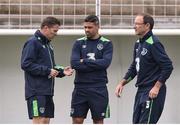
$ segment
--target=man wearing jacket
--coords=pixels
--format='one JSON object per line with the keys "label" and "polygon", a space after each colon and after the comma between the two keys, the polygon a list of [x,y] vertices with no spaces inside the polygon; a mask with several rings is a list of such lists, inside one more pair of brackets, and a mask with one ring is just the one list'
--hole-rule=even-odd
{"label": "man wearing jacket", "polygon": [[97,16],[93,15],[90,15],[85,18],[84,23],[84,31],[85,29],[86,36],[79,39],[75,42],[72,50],[71,61],[71,65],[73,69],[75,69],[76,73],[74,82],[75,86],[72,96],[71,107],[71,115],[73,122],[73,123],[78,124],[83,123],[83,122],[86,117],[88,110],[90,109],[93,121],[93,123],[98,123],[102,124],[104,118],[109,117],[109,106],[108,91],[106,85],[108,83],[107,72],[108,71],[106,71],[110,64],[112,59],[113,49],[112,42],[109,40],[105,38],[98,33],[99,27],[99,20]]}
{"label": "man wearing jacket", "polygon": [[50,123],[50,118],[54,118],[54,104],[53,100],[54,90],[54,78],[57,77],[62,77],[66,75],[69,76],[73,73],[73,71],[70,67],[66,67],[64,68],[61,66],[57,66],[55,63],[54,58],[54,54],[52,45],[50,43],[52,39],[56,36],[58,31],[60,27],[60,21],[57,19],[53,17],[46,17],[41,24],[41,29],[36,31],[34,35],[28,39],[23,48],[21,60],[21,67],[24,71],[25,75],[25,97],[27,101],[28,110],[29,118],[32,119],[34,124],[46,124]]}
{"label": "man wearing jacket", "polygon": [[166,94],[166,87],[165,83],[166,81],[169,77],[172,72],[173,68],[172,63],[165,51],[164,47],[163,46],[159,40],[154,34],[153,36],[152,30],[154,25],[154,21],[152,17],[150,15],[146,14],[139,14],[135,19],[135,25],[134,27],[136,35],[140,38],[136,41],[134,48],[133,61],[126,74],[122,81],[120,81],[116,88],[115,93],[118,97],[119,97],[122,92],[124,85],[131,81],[135,76],[137,76],[137,80],[136,85],[138,88],[135,99],[134,109],[133,116],[133,123],[135,124],[139,124],[141,123],[146,124],[153,123],[153,124],[157,123],[160,117],[163,110]]}

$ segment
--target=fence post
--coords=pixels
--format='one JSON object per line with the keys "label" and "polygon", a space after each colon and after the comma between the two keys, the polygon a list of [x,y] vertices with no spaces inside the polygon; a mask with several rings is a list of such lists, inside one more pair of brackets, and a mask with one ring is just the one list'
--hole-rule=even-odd
{"label": "fence post", "polygon": [[101,0],[96,0],[96,15],[99,19],[99,25],[101,25]]}

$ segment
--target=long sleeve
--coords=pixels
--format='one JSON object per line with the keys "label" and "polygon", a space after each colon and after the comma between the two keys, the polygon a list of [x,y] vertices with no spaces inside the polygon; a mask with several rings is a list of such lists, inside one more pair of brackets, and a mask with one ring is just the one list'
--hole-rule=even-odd
{"label": "long sleeve", "polygon": [[39,64],[36,62],[36,58],[38,58],[37,55],[38,57],[36,46],[34,42],[27,42],[24,46],[22,53],[21,62],[21,67],[23,70],[28,72],[32,74],[32,75],[36,75],[47,76],[50,74],[50,70],[52,70],[46,66]]}
{"label": "long sleeve", "polygon": [[165,82],[169,77],[172,72],[173,68],[172,62],[166,53],[164,48],[162,44],[160,42],[156,42],[158,43],[153,44],[151,49],[153,50],[151,51],[153,56],[155,60],[159,65],[161,70],[161,72],[160,76],[158,80],[163,83],[165,83]]}
{"label": "long sleeve", "polygon": [[99,70],[103,69],[107,69],[111,62],[113,53],[113,47],[112,42],[107,42],[107,43],[104,49],[103,54],[103,58],[101,59],[94,59],[96,60],[89,59],[85,58],[87,59],[84,59],[84,63],[88,66],[94,69]]}
{"label": "long sleeve", "polygon": [[71,67],[76,70],[78,71],[85,72],[89,72],[94,71],[93,68],[89,67],[83,63],[80,62],[80,59],[82,59],[81,54],[81,50],[79,42],[75,42],[75,44],[73,45],[71,57]]}

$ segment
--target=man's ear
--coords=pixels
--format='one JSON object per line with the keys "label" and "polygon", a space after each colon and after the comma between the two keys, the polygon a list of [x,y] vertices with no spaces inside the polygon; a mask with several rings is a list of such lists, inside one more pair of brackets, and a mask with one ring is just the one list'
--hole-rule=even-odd
{"label": "man's ear", "polygon": [[148,29],[150,29],[150,24],[148,23],[146,24],[145,24]]}
{"label": "man's ear", "polygon": [[47,29],[48,29],[48,26],[45,26],[42,28]]}

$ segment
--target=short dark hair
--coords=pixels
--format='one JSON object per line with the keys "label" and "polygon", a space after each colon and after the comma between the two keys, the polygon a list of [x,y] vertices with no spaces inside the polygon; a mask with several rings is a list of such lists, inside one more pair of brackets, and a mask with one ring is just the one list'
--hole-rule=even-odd
{"label": "short dark hair", "polygon": [[60,26],[61,25],[59,20],[57,18],[53,17],[49,16],[51,17],[47,17],[42,21],[41,25],[41,29],[45,26],[52,27],[52,26],[57,24],[58,25]]}
{"label": "short dark hair", "polygon": [[85,22],[91,22],[97,25],[99,25],[99,18],[95,15],[90,15],[86,17],[84,21]]}
{"label": "short dark hair", "polygon": [[152,30],[154,26],[154,20],[152,16],[146,13],[142,13],[137,15],[143,16],[143,18],[144,24],[145,24],[149,23],[150,25],[150,30]]}

